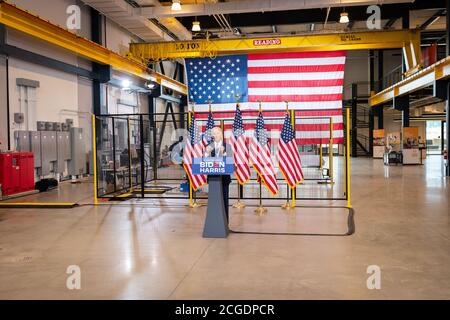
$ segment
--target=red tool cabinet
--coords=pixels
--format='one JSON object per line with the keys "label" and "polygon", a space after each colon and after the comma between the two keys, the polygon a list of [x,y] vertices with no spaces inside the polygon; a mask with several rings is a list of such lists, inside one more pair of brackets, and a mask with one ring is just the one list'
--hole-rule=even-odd
{"label": "red tool cabinet", "polygon": [[32,152],[13,152],[11,153],[0,153],[0,176],[1,192],[2,196],[12,195],[18,193],[29,191],[34,189],[34,157]]}

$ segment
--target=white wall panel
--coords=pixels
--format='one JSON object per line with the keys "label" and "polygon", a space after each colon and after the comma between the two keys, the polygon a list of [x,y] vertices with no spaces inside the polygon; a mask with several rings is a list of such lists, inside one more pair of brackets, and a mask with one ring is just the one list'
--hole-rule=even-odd
{"label": "white wall panel", "polygon": [[[73,118],[75,126],[78,126],[78,116],[75,115],[69,116],[65,110],[73,110],[75,113],[78,109],[78,81],[77,76],[58,71],[20,60],[14,58],[10,58],[9,68],[10,104],[10,114],[17,112],[25,112],[21,108],[19,99],[20,97],[20,91],[16,83],[16,78],[24,78],[40,82],[40,87],[36,89],[36,101],[34,114],[34,118],[30,122],[30,130],[36,130],[35,121],[42,121],[63,122],[67,118]],[[25,129],[23,125],[11,123],[11,137],[14,130]]]}

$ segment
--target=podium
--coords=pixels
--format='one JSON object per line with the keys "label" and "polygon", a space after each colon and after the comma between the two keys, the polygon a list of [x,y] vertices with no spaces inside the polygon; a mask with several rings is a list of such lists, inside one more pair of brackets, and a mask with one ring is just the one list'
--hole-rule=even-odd
{"label": "podium", "polygon": [[203,235],[204,238],[227,238],[229,231],[223,196],[222,175],[231,175],[234,170],[234,162],[232,157],[208,158],[204,158],[193,158],[192,170],[193,174],[200,174],[208,176],[209,183],[208,200],[207,213],[204,226]]}

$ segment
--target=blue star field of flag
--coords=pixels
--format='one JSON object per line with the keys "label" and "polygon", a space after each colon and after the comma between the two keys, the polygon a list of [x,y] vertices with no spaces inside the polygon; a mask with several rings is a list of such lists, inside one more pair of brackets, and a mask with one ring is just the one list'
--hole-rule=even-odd
{"label": "blue star field of flag", "polygon": [[291,118],[289,114],[286,114],[281,134],[281,138],[285,143],[289,143],[290,141],[294,139],[295,135],[292,125],[291,120]]}
{"label": "blue star field of flag", "polygon": [[240,108],[238,108],[240,107],[236,108],[235,118],[234,120],[232,130],[233,128],[233,133],[236,139],[237,139],[245,133],[243,124],[242,115]]}
{"label": "blue star field of flag", "polygon": [[248,102],[247,61],[247,55],[229,55],[217,57],[213,59],[209,58],[192,58],[186,59],[186,63],[189,93],[189,102],[197,104],[208,104],[209,102],[214,104],[229,103],[235,103],[237,99],[238,94],[240,102]]}
{"label": "blue star field of flag", "polygon": [[204,135],[204,139],[206,144],[210,144],[212,141],[211,131],[214,127],[215,125],[212,113],[213,112],[209,112],[206,126]]}
{"label": "blue star field of flag", "polygon": [[194,114],[191,119],[191,121],[189,129],[189,134],[190,144],[193,146],[201,141],[201,135],[195,119],[195,118]]}
{"label": "blue star field of flag", "polygon": [[267,132],[265,128],[264,120],[263,116],[261,112],[260,111],[256,122],[256,128],[254,133],[257,140],[259,144],[263,147],[268,143],[268,136]]}

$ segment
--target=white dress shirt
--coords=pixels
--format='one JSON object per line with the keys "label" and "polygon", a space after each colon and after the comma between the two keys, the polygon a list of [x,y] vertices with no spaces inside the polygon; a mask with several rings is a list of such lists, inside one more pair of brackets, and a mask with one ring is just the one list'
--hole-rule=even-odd
{"label": "white dress shirt", "polygon": [[221,141],[217,142],[214,142],[215,155],[216,157],[220,157],[222,156],[221,151],[221,147],[223,146],[223,142]]}

